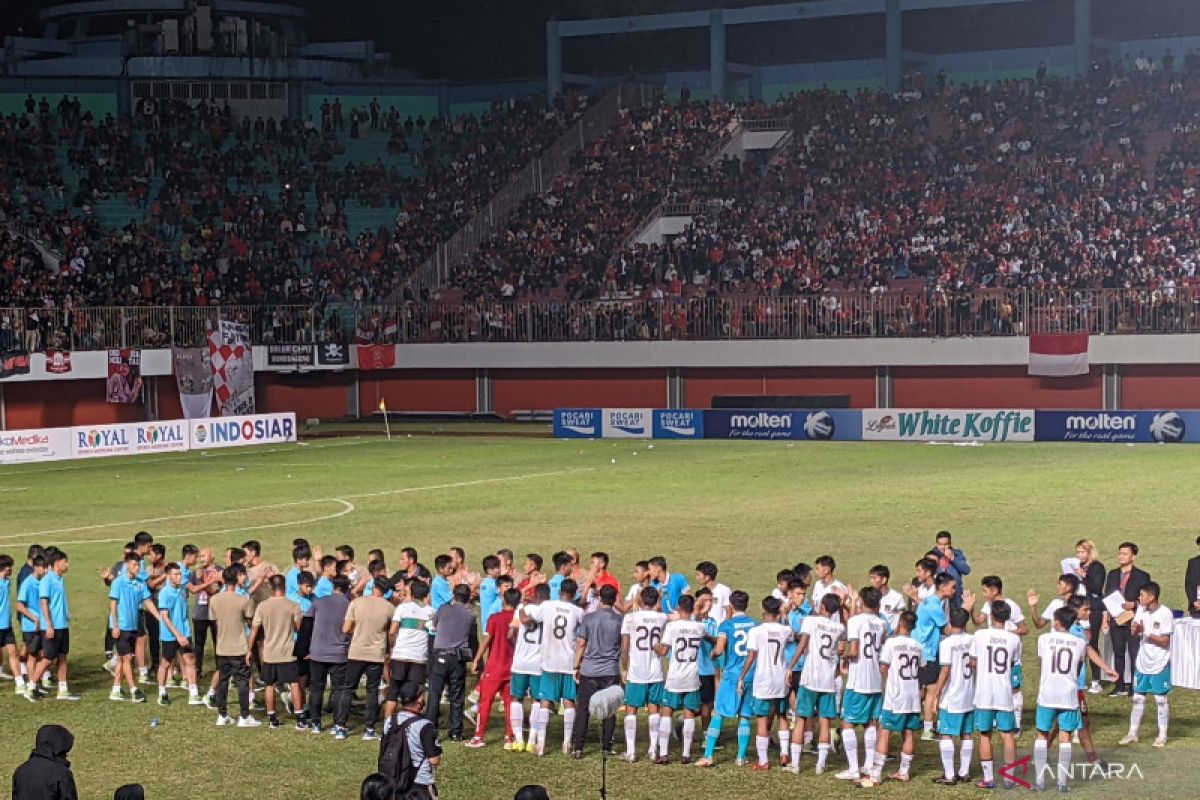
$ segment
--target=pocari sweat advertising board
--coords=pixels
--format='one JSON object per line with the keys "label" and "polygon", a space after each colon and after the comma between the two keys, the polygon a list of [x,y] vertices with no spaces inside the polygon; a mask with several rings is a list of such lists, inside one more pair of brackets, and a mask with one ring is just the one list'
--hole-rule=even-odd
{"label": "pocari sweat advertising board", "polygon": [[1081,411],[1037,411],[1036,416],[1036,440],[1042,441],[1110,442],[1133,443],[1173,443],[1200,442],[1200,411],[1155,410],[1151,411]]}
{"label": "pocari sweat advertising board", "polygon": [[652,425],[651,416],[651,409],[602,409],[601,437],[606,438],[630,438],[647,439],[651,437]]}
{"label": "pocari sweat advertising board", "polygon": [[699,439],[705,437],[704,412],[697,410],[653,410],[652,415],[652,438],[659,439]]}
{"label": "pocari sweat advertising board", "polygon": [[600,423],[601,409],[555,409],[554,414],[554,437],[559,438],[599,438],[601,434],[601,427]]}

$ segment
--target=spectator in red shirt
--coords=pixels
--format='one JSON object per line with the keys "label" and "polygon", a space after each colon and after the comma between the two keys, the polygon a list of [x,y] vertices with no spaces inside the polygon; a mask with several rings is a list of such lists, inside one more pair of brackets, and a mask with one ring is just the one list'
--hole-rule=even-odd
{"label": "spectator in red shirt", "polygon": [[595,552],[591,554],[589,569],[583,576],[581,594],[585,601],[585,609],[589,612],[599,609],[599,590],[605,586],[612,586],[618,597],[620,596],[620,584],[617,578],[608,571],[609,557],[607,553],[601,552]]}
{"label": "spectator in red shirt", "polygon": [[[504,710],[510,707],[510,685],[514,646],[510,638],[511,624],[515,610],[521,599],[520,591],[509,588],[503,595],[503,609],[489,618],[482,643],[472,665],[472,674],[480,674],[480,665],[486,663],[478,684],[479,708],[474,736],[465,746],[474,749],[485,746],[484,736],[491,711],[492,704],[497,694],[501,697]],[[505,750],[513,743],[513,733],[510,715],[505,713]]]}

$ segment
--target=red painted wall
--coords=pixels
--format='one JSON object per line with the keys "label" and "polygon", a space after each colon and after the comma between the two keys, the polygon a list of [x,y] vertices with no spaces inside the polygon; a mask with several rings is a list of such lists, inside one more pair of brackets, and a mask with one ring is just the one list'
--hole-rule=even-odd
{"label": "red painted wall", "polygon": [[61,427],[86,424],[106,424],[137,421],[144,418],[144,409],[139,405],[106,403],[106,382],[102,379],[89,380],[67,380],[55,381],[52,386],[43,382],[19,383],[5,383],[3,387],[7,428],[11,430],[46,427]]}
{"label": "red painted wall", "polygon": [[667,400],[666,369],[545,369],[541,370],[498,370],[493,372],[493,404],[496,412],[506,416],[518,409],[552,409],[558,407],[665,407]]}
{"label": "red painted wall", "polygon": [[711,408],[714,395],[850,395],[851,408],[875,407],[875,377],[873,368],[817,369],[715,369],[687,369],[683,371],[684,385],[684,406],[690,408]]}
{"label": "red painted wall", "polygon": [[1139,365],[1122,367],[1121,403],[1123,407],[1129,409],[1159,409],[1200,408],[1200,365]]}
{"label": "red painted wall", "polygon": [[389,411],[474,413],[477,409],[475,373],[471,370],[393,370],[379,372],[369,371],[360,373],[360,414],[366,417],[376,410],[381,398],[385,400]]}
{"label": "red painted wall", "polygon": [[294,375],[279,373],[257,373],[256,378],[256,408],[260,413],[294,411],[299,422],[309,418],[330,419],[340,419],[348,416],[349,399],[352,395],[353,374],[349,372],[314,372]]}
{"label": "red painted wall", "polygon": [[893,369],[893,406],[899,408],[965,408],[1086,409],[1103,407],[1103,367],[1094,366],[1088,375],[1065,378],[1041,378],[1028,375],[1025,367],[917,367]]}

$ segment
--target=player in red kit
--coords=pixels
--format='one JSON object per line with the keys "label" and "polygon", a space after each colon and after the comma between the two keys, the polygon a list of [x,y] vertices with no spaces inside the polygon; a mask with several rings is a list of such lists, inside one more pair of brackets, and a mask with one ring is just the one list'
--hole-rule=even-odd
{"label": "player in red kit", "polygon": [[504,749],[509,750],[513,741],[513,733],[508,710],[510,706],[510,685],[514,648],[514,644],[510,637],[512,619],[515,611],[521,600],[521,592],[515,589],[508,589],[503,596],[503,609],[489,617],[482,643],[472,665],[472,674],[479,674],[481,664],[486,663],[477,687],[479,695],[479,709],[474,736],[465,746],[474,749],[485,746],[484,736],[495,696],[499,694],[503,702],[506,731]]}

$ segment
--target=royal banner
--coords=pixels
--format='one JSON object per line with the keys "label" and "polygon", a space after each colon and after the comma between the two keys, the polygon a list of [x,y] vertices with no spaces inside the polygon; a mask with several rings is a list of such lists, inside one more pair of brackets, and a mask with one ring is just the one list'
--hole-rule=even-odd
{"label": "royal banner", "polygon": [[28,351],[23,349],[0,350],[0,379],[18,375],[30,374],[30,359]]}
{"label": "royal banner", "polygon": [[108,372],[106,387],[106,398],[108,403],[129,404],[141,402],[143,383],[141,375],[141,350],[124,348],[122,349],[110,349],[107,356]]}
{"label": "royal banner", "polygon": [[292,442],[298,440],[295,413],[283,413],[199,419],[189,421],[191,449],[214,449],[262,444]]}
{"label": "royal banner", "polygon": [[172,348],[172,365],[177,385],[181,407],[185,418],[192,419],[209,416],[211,411],[213,378],[208,348]]}
{"label": "royal banner", "polygon": [[71,351],[57,349],[48,349],[45,353],[45,369],[48,374],[66,374],[72,371]]}
{"label": "royal banner", "polygon": [[230,416],[255,414],[255,389],[253,359],[253,349],[250,342],[249,329],[247,325],[226,320],[220,320],[218,329],[209,332],[208,346],[213,386],[221,416]]}
{"label": "royal banner", "polygon": [[91,426],[79,426],[71,429],[71,436],[73,453],[75,458],[88,458],[168,452],[183,452],[189,450],[189,434],[187,424],[183,419],[174,421],[131,423]]}
{"label": "royal banner", "polygon": [[1035,439],[1035,416],[1033,410],[880,409],[862,410],[862,436],[863,440],[888,441],[961,442],[1029,442]]}

